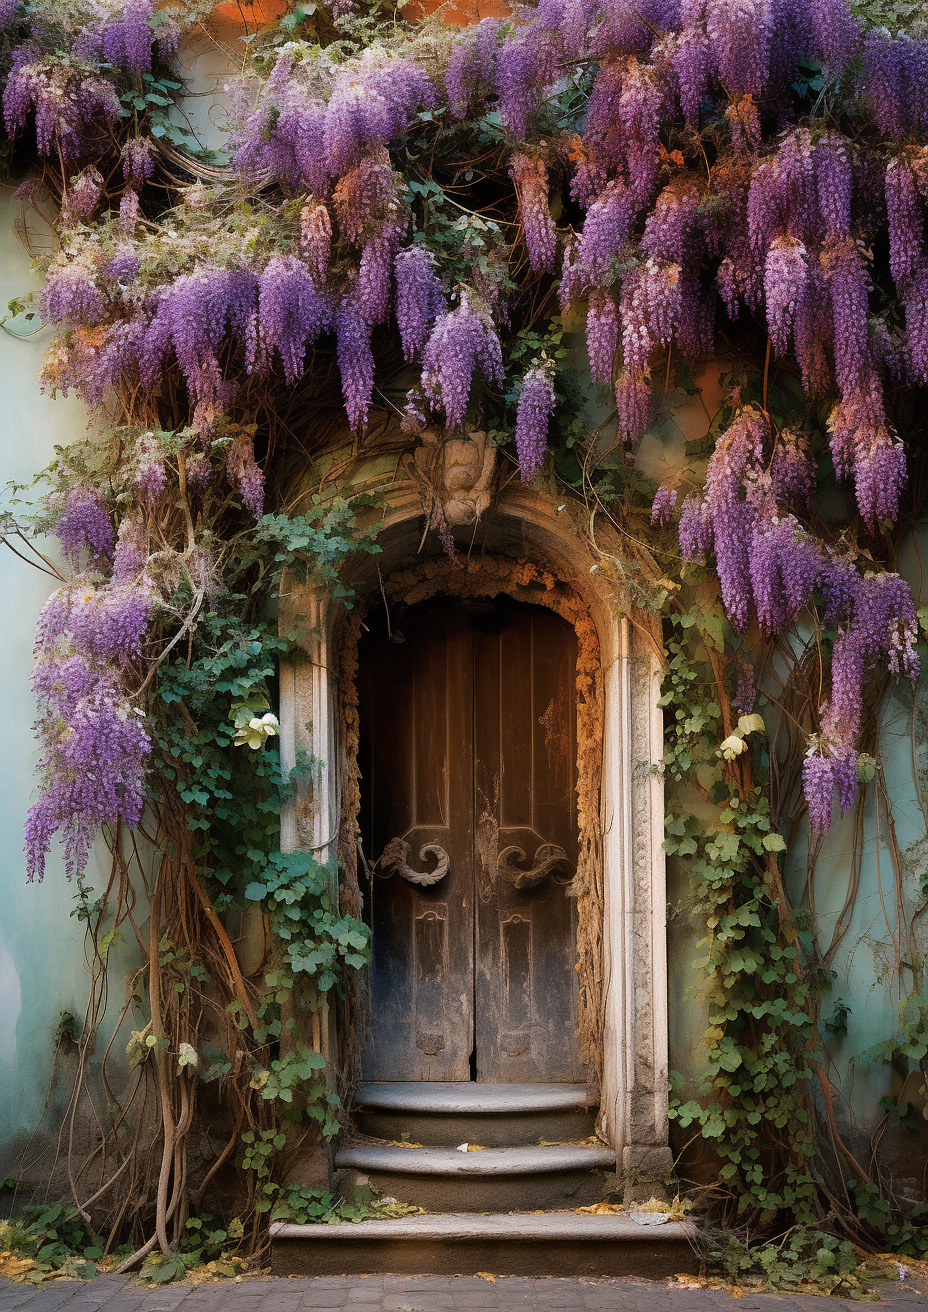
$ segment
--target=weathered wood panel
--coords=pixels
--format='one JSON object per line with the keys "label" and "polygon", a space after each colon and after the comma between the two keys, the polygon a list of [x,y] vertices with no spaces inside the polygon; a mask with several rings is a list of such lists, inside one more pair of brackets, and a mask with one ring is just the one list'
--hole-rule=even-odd
{"label": "weathered wood panel", "polygon": [[480,625],[475,632],[475,769],[483,871],[478,877],[476,936],[476,1078],[493,1082],[570,1081],[580,1077],[576,1030],[575,903],[568,895],[565,866],[543,876],[537,884],[518,888],[497,873],[499,854],[514,846],[525,855],[511,858],[510,871],[531,870],[543,844],[561,846],[572,869],[577,858],[575,772],[576,768],[575,635],[565,622],[546,609],[508,606],[498,620],[495,633]]}
{"label": "weathered wood panel", "polygon": [[[404,642],[391,641],[384,620],[372,619],[370,632],[359,645],[359,692],[361,723],[362,831],[366,855],[375,872],[367,896],[367,914],[373,930],[373,961],[369,972],[370,1026],[362,1067],[366,1078],[381,1080],[468,1080],[473,1042],[473,882],[472,666],[470,636],[466,620],[450,607],[416,613],[403,627]],[[419,886],[375,866],[388,844],[397,837],[409,843],[408,865],[418,872],[435,868],[434,858],[418,859],[421,847],[437,843],[448,855],[451,867],[442,880],[430,886]]]}
{"label": "weathered wood panel", "polygon": [[[449,874],[429,888],[412,885],[399,874],[376,870],[366,903],[373,934],[370,1011],[371,1025],[363,1065],[366,1078],[384,1080],[572,1081],[580,1077],[576,1033],[575,904],[566,891],[576,856],[576,714],[574,684],[576,641],[571,627],[549,611],[501,600],[494,605],[466,610],[437,604],[414,611],[401,622],[403,642],[391,641],[384,621],[375,617],[359,648],[363,839],[372,866],[393,838],[409,843],[408,864],[418,872],[435,864],[418,860],[420,846],[437,842],[451,858]],[[550,867],[534,884],[522,879],[547,853]],[[498,857],[508,848],[519,848],[524,856],[510,855],[501,876]],[[563,860],[551,858],[551,846],[563,849]]]}

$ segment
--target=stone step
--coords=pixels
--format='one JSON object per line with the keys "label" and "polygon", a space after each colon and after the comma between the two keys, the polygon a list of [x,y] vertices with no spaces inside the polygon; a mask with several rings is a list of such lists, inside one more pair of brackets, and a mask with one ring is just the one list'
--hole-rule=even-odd
{"label": "stone step", "polygon": [[596,1106],[588,1106],[587,1086],[571,1084],[483,1084],[468,1082],[388,1082],[359,1084],[356,1096],[355,1122],[365,1135],[399,1141],[405,1134],[411,1142],[452,1147],[466,1140],[489,1148],[539,1144],[540,1139],[563,1141],[585,1138],[594,1132]]}
{"label": "stone step", "polygon": [[510,1214],[483,1215],[461,1214],[418,1215],[399,1219],[307,1225],[278,1222],[271,1225],[271,1267],[273,1275],[367,1275],[386,1272],[408,1275],[473,1275],[479,1273],[522,1276],[661,1277],[698,1272],[699,1261],[690,1242],[696,1228],[689,1222],[637,1223],[633,1214],[590,1215],[561,1210],[538,1215]]}
{"label": "stone step", "polygon": [[488,1148],[483,1151],[460,1152],[449,1148],[414,1148],[365,1144],[341,1149],[335,1159],[336,1168],[368,1177],[372,1186],[385,1195],[434,1211],[481,1212],[573,1207],[602,1200],[604,1192],[603,1172],[615,1170],[615,1152],[604,1147],[574,1146]]}

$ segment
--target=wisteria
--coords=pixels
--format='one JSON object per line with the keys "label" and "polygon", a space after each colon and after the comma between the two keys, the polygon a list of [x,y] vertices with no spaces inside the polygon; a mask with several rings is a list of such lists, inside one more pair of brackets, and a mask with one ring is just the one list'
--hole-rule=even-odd
{"label": "wisteria", "polygon": [[510,174],[516,189],[526,245],[532,269],[537,272],[542,270],[551,271],[554,267],[557,240],[555,228],[548,205],[548,172],[543,158],[538,155],[531,157],[523,153],[515,153],[510,164]]}
{"label": "wisteria", "polygon": [[86,324],[95,324],[103,318],[106,312],[105,299],[95,280],[95,271],[84,262],[63,260],[54,265],[49,272],[41,297],[42,311],[47,320],[55,323],[67,321]]}
{"label": "wisteria", "polygon": [[594,289],[589,296],[587,304],[586,338],[592,378],[606,387],[611,384],[619,335],[619,324],[617,307],[610,291],[603,289]]}
{"label": "wisteria", "polygon": [[168,477],[164,452],[158,440],[152,434],[145,434],[136,445],[136,470],[134,480],[134,486],[141,497],[151,503],[155,503],[167,487]]}
{"label": "wisteria", "polygon": [[355,65],[340,70],[336,75],[326,109],[323,139],[330,176],[341,175],[356,163],[364,150],[372,146],[385,146],[405,129],[414,111],[436,104],[436,92],[425,71],[410,61],[400,59],[378,60],[372,52],[365,52]]}
{"label": "wisteria", "polygon": [[120,584],[138,583],[147,570],[149,559],[149,543],[141,515],[126,515],[120,524],[115,549],[113,553],[111,575],[112,582]]}
{"label": "wisteria", "polygon": [[275,352],[279,355],[287,382],[291,383],[303,375],[306,350],[321,334],[330,330],[333,322],[333,307],[331,298],[324,286],[320,288],[308,266],[294,256],[272,258],[265,268],[259,280],[258,317],[261,352],[267,355]]}
{"label": "wisteria", "polygon": [[228,332],[243,339],[257,306],[258,280],[251,271],[235,269],[205,269],[176,280],[164,293],[145,336],[141,359],[141,376],[146,385],[152,384],[169,352],[174,354],[192,395],[199,401],[213,398],[220,388],[222,373],[219,354]]}
{"label": "wisteria", "polygon": [[[812,737],[802,773],[812,828],[821,833],[830,824],[832,797],[836,790],[843,815],[852,802],[857,788],[856,753],[863,711],[864,684],[869,671],[881,660],[892,673],[914,678],[920,665],[914,649],[918,627],[910,588],[897,574],[862,574],[848,557],[826,550],[792,514],[780,514],[778,502],[792,502],[800,506],[808,500],[813,481],[805,435],[789,430],[777,437],[769,474],[766,468],[772,436],[768,420],[760,411],[744,408],[718,442],[709,461],[704,495],[687,497],[679,520],[680,551],[688,561],[702,561],[714,550],[724,606],[734,624],[743,630],[753,618],[772,635],[780,634],[821,591],[825,599],[823,622],[839,627],[832,655],[832,693],[821,709],[821,732]],[[879,471],[871,480],[875,515],[897,501],[903,476],[898,467],[904,456],[900,444],[892,443],[868,458]],[[870,470],[866,459],[858,460],[858,499],[862,469]]]}
{"label": "wisteria", "polygon": [[441,316],[436,323],[423,351],[422,385],[434,409],[443,407],[449,428],[455,428],[463,419],[467,409],[474,375],[478,367],[487,381],[502,385],[503,373],[501,347],[489,310],[474,304],[465,291],[457,308]]}
{"label": "wisteria", "polygon": [[89,220],[99,205],[103,187],[103,179],[97,168],[91,166],[72,179],[68,189],[63,196],[61,212],[62,223],[66,226],[75,223]]}
{"label": "wisteria", "polygon": [[402,179],[393,169],[386,151],[381,148],[364,155],[359,162],[348,168],[338,181],[333,193],[333,204],[341,235],[354,246],[361,246],[372,237],[392,233],[398,236],[405,227],[406,215],[400,197]]}
{"label": "wisteria", "polygon": [[531,482],[540,471],[548,445],[548,428],[550,419],[555,407],[556,399],[550,369],[543,366],[537,366],[528,371],[523,380],[518,402],[515,435],[520,474],[523,482]]}
{"label": "wisteria", "polygon": [[457,119],[464,119],[471,105],[481,92],[485,94],[495,82],[495,61],[500,22],[495,19],[484,19],[475,28],[461,34],[454,44],[445,73],[445,89],[448,103],[452,113]]}
{"label": "wisteria", "polygon": [[860,574],[847,559],[833,558],[831,567],[837,586],[825,584],[832,618],[842,626],[832,654],[831,697],[822,709],[820,734],[812,737],[803,767],[803,778],[813,832],[823,833],[830,825],[833,796],[836,790],[842,815],[850,808],[857,791],[857,740],[862,720],[864,685],[869,671],[882,661],[891,673],[915,679],[921,665],[915,650],[918,628],[914,602],[908,585],[896,574]]}
{"label": "wisteria", "polygon": [[65,553],[73,562],[77,562],[85,550],[93,560],[108,556],[112,550],[115,536],[112,521],[100,492],[95,488],[79,485],[60,495],[52,507],[53,519],[53,531],[58,538]]}
{"label": "wisteria", "polygon": [[83,873],[98,826],[122,820],[132,826],[139,822],[145,802],[144,775],[151,744],[143,719],[127,695],[123,672],[126,665],[140,656],[153,602],[147,585],[113,582],[99,588],[78,579],[49,598],[38,620],[33,687],[40,709],[36,730],[41,747],[42,790],[38,801],[30,808],[25,827],[27,877],[42,879],[53,836],[61,832],[66,869],[69,876]]}
{"label": "wisteria", "polygon": [[352,428],[356,429],[367,421],[373,389],[375,364],[371,344],[371,326],[358,311],[350,295],[346,295],[340,301],[336,311],[335,322],[337,341],[337,355],[346,410]]}
{"label": "wisteria", "polygon": [[31,114],[34,118],[37,149],[41,155],[59,155],[65,163],[74,163],[83,156],[96,154],[92,145],[95,122],[117,123],[121,110],[118,96],[111,82],[91,69],[82,69],[71,61],[45,57],[38,46],[28,44],[15,49],[11,69],[3,93],[3,109],[7,133],[14,135],[23,130]]}
{"label": "wisteria", "polygon": [[786,353],[794,322],[803,305],[807,280],[807,251],[801,242],[787,237],[775,239],[767,252],[764,280],[768,331],[775,350],[780,354]]}
{"label": "wisteria", "polygon": [[405,359],[409,362],[420,353],[436,318],[445,309],[445,297],[441,281],[436,271],[436,260],[424,245],[415,244],[398,252],[395,259],[396,297],[396,317]]}
{"label": "wisteria", "polygon": [[122,288],[126,288],[136,277],[141,266],[141,258],[131,246],[124,246],[118,250],[107,262],[103,270],[104,278],[112,281]]}
{"label": "wisteria", "polygon": [[138,224],[141,212],[138,192],[130,188],[124,194],[120,201],[119,214],[119,226],[122,233],[130,237],[134,235]]}
{"label": "wisteria", "polygon": [[923,132],[928,124],[928,40],[911,38],[904,35],[894,37],[884,30],[869,33],[864,46],[864,90],[880,131],[890,138],[899,138],[910,132]]}
{"label": "wisteria", "polygon": [[770,468],[771,487],[774,496],[780,501],[792,504],[803,509],[808,502],[815,485],[816,471],[810,452],[808,439],[804,433],[794,428],[787,428],[779,434]]}
{"label": "wisteria", "polygon": [[672,519],[673,512],[676,507],[678,496],[677,490],[667,485],[661,485],[656,493],[652,503],[651,520],[652,524],[663,526],[667,525]]}
{"label": "wisteria", "polygon": [[102,49],[102,56],[105,62],[125,67],[130,73],[140,73],[150,71],[152,63],[152,22],[154,15],[154,7],[151,0],[127,0],[122,15],[104,24],[99,32],[99,39]]}
{"label": "wisteria", "polygon": [[155,148],[153,140],[145,137],[136,137],[127,142],[123,150],[123,172],[125,179],[136,187],[141,186],[153,176],[155,164]]}
{"label": "wisteria", "polygon": [[[324,148],[325,104],[313,89],[294,76],[292,58],[284,52],[278,60],[273,73],[251,112],[243,115],[232,137],[235,165],[245,175],[266,175],[288,190],[295,192],[305,188],[315,195],[323,195],[328,185],[329,175]],[[241,96],[234,103],[241,105]]]}
{"label": "wisteria", "polygon": [[323,202],[308,201],[302,208],[300,216],[300,248],[315,279],[320,283],[324,281],[328,273],[332,239],[332,227],[330,213]]}
{"label": "wisteria", "polygon": [[515,138],[524,140],[528,134],[541,101],[543,88],[553,79],[558,53],[557,43],[541,12],[544,6],[539,6],[539,16],[516,32],[511,39],[502,44],[496,54],[495,82],[500,114],[507,129]]}
{"label": "wisteria", "polygon": [[233,440],[229,448],[226,463],[226,475],[229,481],[238,491],[246,507],[256,519],[262,516],[264,504],[264,475],[255,458],[253,438],[247,432],[240,432]]}
{"label": "wisteria", "polygon": [[824,565],[822,549],[792,515],[759,523],[752,534],[750,546],[750,577],[754,604],[758,622],[771,633],[781,633],[809,600],[820,580]]}
{"label": "wisteria", "polygon": [[[766,386],[794,357],[808,400],[828,417],[826,461],[852,497],[861,532],[877,536],[900,514],[908,464],[886,385],[928,386],[928,165],[921,142],[928,127],[928,40],[866,27],[844,0],[653,0],[604,6],[593,0],[547,0],[456,33],[412,33],[354,54],[284,45],[270,71],[233,90],[232,173],[253,187],[230,223],[211,183],[185,188],[179,210],[191,236],[172,245],[153,229],[160,132],[141,110],[124,122],[121,98],[170,54],[178,30],[146,0],[127,0],[71,23],[68,54],[53,49],[28,7],[3,10],[12,46],[3,104],[8,136],[34,132],[37,154],[61,165],[61,228],[71,233],[65,251],[48,259],[41,312],[62,329],[45,362],[45,383],[100,403],[125,381],[153,390],[172,373],[199,448],[185,464],[190,486],[204,490],[223,468],[206,454],[216,434],[232,432],[224,474],[252,516],[263,514],[263,473],[235,409],[257,384],[311,387],[306,361],[335,352],[348,426],[362,429],[374,407],[376,352],[397,341],[414,373],[404,423],[420,427],[429,411],[454,430],[484,401],[514,441],[523,479],[534,479],[545,457],[559,366],[504,368],[504,349],[524,325],[506,316],[553,304],[585,326],[591,379],[614,390],[616,437],[634,444],[660,412],[660,378],[672,380],[674,364],[710,358],[728,318],[770,338]],[[819,440],[774,418],[764,403],[739,409],[710,454],[704,492],[687,495],[679,511],[679,545],[687,562],[713,564],[731,623],[777,635],[821,598],[839,632],[832,658],[834,685],[804,770],[814,828],[820,829],[835,789],[843,807],[854,794],[856,737],[865,681],[876,662],[896,660],[889,637],[860,645],[861,607],[834,599],[875,588],[813,533]],[[104,563],[115,549],[108,507],[88,488],[77,488],[56,509],[65,553]],[[141,516],[159,501],[175,467],[155,440],[140,439],[132,457],[131,503]],[[482,117],[506,136],[472,168],[465,119]],[[433,125],[467,143],[449,183]],[[650,510],[655,527],[674,518],[678,493],[662,486]],[[899,672],[911,674],[908,629],[895,622]],[[823,100],[805,96],[808,70],[821,71]],[[829,108],[832,87],[842,87],[842,115]],[[888,304],[887,262],[897,303]]]}

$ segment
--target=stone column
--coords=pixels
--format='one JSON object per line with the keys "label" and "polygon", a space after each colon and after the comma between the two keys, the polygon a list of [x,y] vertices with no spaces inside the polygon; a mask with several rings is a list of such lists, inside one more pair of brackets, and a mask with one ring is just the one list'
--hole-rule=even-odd
{"label": "stone column", "polygon": [[632,1177],[626,1184],[627,1201],[656,1192],[652,1184],[635,1182],[636,1173],[660,1175],[670,1170],[672,1159],[668,1143],[667,1000],[663,780],[658,768],[663,756],[663,723],[658,701],[660,662],[626,620],[621,620],[615,660],[605,669],[604,812],[606,1018],[603,1105],[605,1122],[613,1140],[621,1170]]}
{"label": "stone column", "polygon": [[626,843],[626,969],[628,974],[626,1136],[622,1157],[623,1172],[633,1176],[626,1184],[626,1197],[650,1197],[652,1191],[646,1182],[636,1187],[634,1172],[665,1174],[671,1169],[672,1155],[668,1143],[668,1039],[666,947],[666,893],[664,839],[663,716],[658,704],[660,693],[660,665],[644,640],[627,625],[623,678],[629,736],[627,805],[628,811],[628,839]]}
{"label": "stone column", "polygon": [[[338,844],[339,800],[337,787],[339,751],[337,681],[329,663],[332,620],[330,603],[324,593],[285,576],[281,591],[280,632],[300,632],[299,644],[307,659],[280,665],[280,737],[281,763],[285,776],[303,756],[313,767],[300,777],[293,797],[284,805],[281,816],[281,851],[310,851],[320,863],[332,862],[331,898],[337,906],[338,883],[335,859]],[[307,1015],[292,1009],[282,1015],[281,1052],[298,1042],[309,1045],[327,1059],[327,1083],[334,1088],[332,1064],[338,1051],[332,1011],[325,1000]],[[328,1189],[332,1170],[331,1152],[320,1138],[305,1148],[287,1182]]]}

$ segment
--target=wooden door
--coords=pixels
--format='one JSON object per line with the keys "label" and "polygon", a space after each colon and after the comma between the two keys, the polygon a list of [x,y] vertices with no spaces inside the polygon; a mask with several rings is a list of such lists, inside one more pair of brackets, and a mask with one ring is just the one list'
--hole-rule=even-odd
{"label": "wooden door", "polygon": [[[365,1078],[387,1080],[571,1081],[580,1077],[576,1038],[575,905],[567,890],[576,859],[576,639],[571,628],[551,612],[502,599],[469,609],[449,603],[416,607],[388,628],[384,614],[374,615],[359,648],[363,851],[372,872],[364,892],[374,951],[369,977],[369,1026],[363,1064]],[[435,883],[417,882],[444,869]]]}

